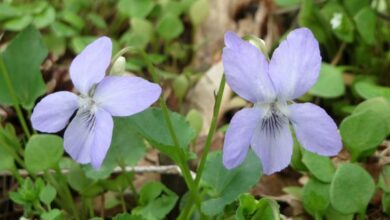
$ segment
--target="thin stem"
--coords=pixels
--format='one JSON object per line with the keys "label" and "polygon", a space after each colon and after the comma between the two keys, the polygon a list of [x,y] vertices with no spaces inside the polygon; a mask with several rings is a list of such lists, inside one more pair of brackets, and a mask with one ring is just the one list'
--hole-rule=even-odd
{"label": "thin stem", "polygon": [[74,214],[76,219],[79,219],[77,207],[76,206],[69,188],[64,175],[62,173],[58,165],[56,165],[55,168],[56,173],[60,178],[60,180],[62,184],[64,191],[64,196],[65,198],[68,202],[71,207],[72,210]]}
{"label": "thin stem", "polygon": [[216,130],[218,117],[221,105],[222,99],[223,94],[225,86],[225,79],[224,74],[220,82],[218,93],[216,97],[215,105],[214,107],[212,119],[210,127],[206,141],[203,152],[202,153],[199,165],[197,171],[197,173],[195,181],[195,186],[198,187],[204,168],[207,157],[208,154],[211,146],[212,140]]}
{"label": "thin stem", "polygon": [[120,199],[122,208],[122,212],[125,212],[123,213],[127,212],[127,208],[125,199],[124,194],[124,192],[122,191],[119,192],[120,196]]}
{"label": "thin stem", "polygon": [[27,136],[29,139],[31,135],[26,122],[24,118],[20,107],[19,104],[18,98],[15,92],[13,85],[9,76],[8,70],[6,68],[2,57],[0,55],[0,72],[3,73],[3,77],[4,79],[10,94],[13,101],[14,106],[16,113],[21,125],[24,132]]}
{"label": "thin stem", "polygon": [[[191,195],[191,197],[196,200],[195,201],[198,207],[200,208],[200,201],[197,196],[196,192],[196,188],[194,184],[194,181],[191,176],[190,170],[186,161],[184,152],[179,142],[175,131],[170,117],[168,108],[163,97],[164,96],[160,96],[159,103],[162,109],[164,118],[166,122],[170,135],[174,144],[178,149],[178,157],[179,161],[178,162],[180,167],[183,174],[184,179],[190,191]],[[154,82],[160,84],[160,80],[151,61],[150,61],[148,57],[144,51],[140,51],[140,52],[145,60],[149,71],[150,72]]]}

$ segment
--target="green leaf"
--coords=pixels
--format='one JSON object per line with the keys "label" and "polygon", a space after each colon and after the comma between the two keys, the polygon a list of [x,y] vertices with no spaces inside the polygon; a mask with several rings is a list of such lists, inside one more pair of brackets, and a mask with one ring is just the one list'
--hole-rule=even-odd
{"label": "green leaf", "polygon": [[317,82],[312,88],[309,92],[310,94],[321,97],[326,98],[333,98],[338,97],[344,94],[345,88],[345,87],[342,75],[342,70],[329,64],[323,63],[321,67],[321,69],[319,77]]}
{"label": "green leaf", "polygon": [[242,164],[236,168],[231,170],[227,170],[222,163],[222,153],[218,151],[209,154],[205,164],[204,173],[202,177],[202,183],[207,186],[210,187],[209,194],[211,198],[203,202],[200,209],[207,215],[215,215],[223,211],[224,207],[234,201],[239,194],[247,192],[248,190],[258,182],[262,174],[260,162],[251,150]]}
{"label": "green leaf", "polygon": [[295,6],[300,4],[301,0],[275,0],[275,3],[280,7],[288,7]]}
{"label": "green leaf", "polygon": [[68,26],[70,25],[64,24],[65,23],[59,21],[55,21],[51,26],[52,32],[58,36],[59,37],[69,37],[74,36],[78,34],[78,32],[75,28]]}
{"label": "green leaf", "polygon": [[259,220],[276,220],[280,219],[279,207],[277,203],[267,198],[263,198],[258,201],[254,199],[253,195],[244,194],[239,197],[239,206],[236,212],[235,218],[238,220],[254,219]]}
{"label": "green leaf", "polygon": [[57,35],[51,34],[45,34],[47,35],[43,36],[43,40],[45,44],[49,50],[51,52],[58,56],[60,56],[64,54],[66,49],[66,42],[64,38],[56,36]]}
{"label": "green leaf", "polygon": [[378,97],[376,98],[372,98],[365,101],[359,104],[354,110],[352,114],[357,114],[365,111],[370,110],[376,113],[377,117],[382,119],[384,124],[387,126],[387,134],[390,134],[390,102],[384,98],[382,97]]}
{"label": "green leaf", "polygon": [[65,219],[64,215],[61,210],[55,209],[53,209],[49,211],[41,214],[41,220],[61,220]]}
{"label": "green leaf", "polygon": [[16,150],[21,148],[20,143],[17,136],[16,135],[15,130],[12,124],[7,124],[4,128],[0,125],[0,171],[13,171],[15,168],[14,156],[15,158],[18,151]]}
{"label": "green leaf", "polygon": [[385,165],[382,169],[380,176],[379,175],[378,185],[384,192],[389,193],[390,193],[390,165]]}
{"label": "green leaf", "polygon": [[370,5],[370,0],[343,0],[342,3],[344,4],[345,8],[350,15],[353,16],[361,10],[361,9],[365,7],[369,7]]}
{"label": "green leaf", "polygon": [[334,171],[335,173],[335,169],[332,162],[328,157],[322,156],[319,155],[308,151],[304,151],[303,157],[302,160],[308,169],[310,173],[311,174],[316,178],[321,181],[325,183],[330,183],[333,177]]}
{"label": "green leaf", "polygon": [[197,0],[196,2],[191,5],[189,13],[190,19],[192,23],[194,26],[198,26],[207,18],[209,11],[209,5],[208,0]]}
{"label": "green leaf", "polygon": [[343,214],[336,210],[330,205],[326,211],[325,214],[325,219],[332,220],[353,220],[354,218],[354,214]]}
{"label": "green leaf", "polygon": [[366,7],[362,9],[354,16],[354,19],[357,29],[359,33],[363,39],[367,44],[373,44],[375,43],[377,38],[376,36],[376,32],[377,26],[376,27],[377,20],[377,16],[373,9],[370,8],[370,7]]}
{"label": "green leaf", "polygon": [[390,100],[390,89],[389,87],[379,86],[372,83],[363,81],[364,82],[358,82],[354,84],[354,88],[359,95],[365,99],[368,99],[378,97],[383,97],[387,99],[388,100]]}
{"label": "green leaf", "polygon": [[[177,160],[176,156],[177,148],[174,144],[170,134],[166,123],[164,117],[162,110],[158,108],[150,108],[135,115],[126,118],[128,122],[133,124],[138,132],[149,141],[162,152],[166,154],[172,158],[172,159]],[[194,131],[185,120],[184,117],[174,112],[170,112],[170,117],[179,143],[181,148],[187,150],[189,143],[194,139]]]}
{"label": "green leaf", "polygon": [[390,193],[386,192],[382,194],[382,211],[388,215],[390,214]]}
{"label": "green leaf", "polygon": [[107,24],[103,18],[98,14],[93,12],[91,12],[87,15],[87,19],[95,26],[100,29],[105,29],[107,28]]}
{"label": "green leaf", "polygon": [[153,36],[154,30],[153,24],[149,21],[144,19],[140,19],[134,18],[136,19],[131,19],[131,31],[126,33],[122,36],[121,41],[126,43],[130,46],[133,46],[139,48],[145,48],[151,40]]}
{"label": "green leaf", "polygon": [[63,154],[63,139],[55,135],[33,135],[29,140],[26,146],[25,155],[25,162],[27,169],[34,173],[56,167]]}
{"label": "green leaf", "polygon": [[85,23],[83,19],[78,15],[72,11],[68,10],[65,10],[61,12],[59,16],[61,20],[69,24],[76,29],[76,30],[81,31],[85,25]]}
{"label": "green leaf", "polygon": [[148,220],[160,219],[164,219],[167,214],[173,209],[178,199],[177,195],[166,187],[160,182],[150,182],[145,184],[142,188],[140,192],[139,206],[132,210],[132,214],[140,215]]}
{"label": "green leaf", "polygon": [[325,4],[325,5],[321,10],[328,22],[332,26],[332,30],[336,37],[343,41],[350,43],[353,41],[354,37],[354,25],[352,21],[342,6],[335,1],[330,1]]}
{"label": "green leaf", "polygon": [[33,19],[30,15],[25,15],[27,16],[23,16],[11,19],[5,22],[3,27],[4,27],[5,30],[16,31],[20,31],[25,28],[31,23]]}
{"label": "green leaf", "polygon": [[50,6],[49,6],[41,13],[35,16],[34,17],[33,22],[34,26],[38,28],[39,29],[46,27],[53,23],[55,21],[56,13],[54,7]]}
{"label": "green leaf", "polygon": [[315,1],[309,0],[301,0],[302,3],[299,14],[298,19],[300,26],[308,27],[313,33],[320,43],[324,44],[328,46],[328,45],[331,40],[331,31],[329,23],[328,23],[319,11],[314,2]]}
{"label": "green leaf", "polygon": [[117,7],[119,11],[119,12],[132,18],[143,18],[149,15],[153,8],[154,8],[155,4],[153,0],[141,0],[143,1],[135,0],[120,0],[118,3]]}
{"label": "green leaf", "polygon": [[302,195],[303,205],[306,211],[307,211],[314,217],[319,215],[322,216],[325,212],[329,205],[329,194],[330,184],[326,183],[321,183],[321,182],[314,179],[310,179],[304,186]]}
{"label": "green leaf", "polygon": [[187,114],[186,119],[189,123],[190,125],[194,130],[196,135],[195,136],[197,137],[201,131],[203,127],[203,117],[201,113],[195,109],[191,109]]}
{"label": "green leaf", "polygon": [[144,220],[144,218],[142,216],[136,215],[125,213],[121,213],[117,215],[112,219],[115,220]]}
{"label": "green leaf", "polygon": [[54,200],[56,196],[56,190],[53,186],[49,185],[46,185],[41,191],[39,195],[40,201],[41,201],[45,204],[49,206]]}
{"label": "green leaf", "polygon": [[79,36],[72,38],[71,43],[71,47],[74,52],[74,53],[78,54],[79,53],[89,44],[96,39],[96,37],[90,36]]}
{"label": "green leaf", "polygon": [[184,27],[183,24],[179,18],[180,17],[175,16],[171,14],[167,14],[161,19],[157,26],[157,31],[160,36],[164,39],[167,40],[171,40],[177,37],[184,31]]}
{"label": "green leaf", "polygon": [[66,175],[67,180],[69,184],[73,189],[77,191],[82,195],[88,197],[93,197],[100,193],[103,190],[101,186],[97,184],[97,180],[95,180],[88,178],[80,167],[80,165],[76,164],[72,161],[71,160],[71,165],[69,171]]}
{"label": "green leaf", "polygon": [[40,96],[45,93],[46,88],[40,72],[40,65],[47,55],[47,50],[43,43],[41,36],[37,30],[33,27],[29,26],[15,37],[8,46],[6,50],[1,54],[5,65],[5,69],[1,68],[0,71],[0,103],[8,105],[14,104],[11,94],[6,84],[5,75],[8,75],[15,93],[18,99],[18,102],[22,104],[25,108],[31,109],[36,99]]}
{"label": "green leaf", "polygon": [[365,210],[375,192],[375,184],[371,176],[361,167],[359,165],[347,163],[339,166],[332,181],[330,191],[330,200],[333,207],[338,211],[345,214],[361,213],[365,213]]}
{"label": "green leaf", "polygon": [[377,148],[380,143],[386,138],[387,132],[387,126],[383,122],[382,118],[378,117],[377,112],[370,110],[366,110],[356,114],[346,117],[342,122],[340,126],[340,132],[345,146],[352,156],[352,159],[355,160],[362,156],[368,156],[364,153],[369,153]]}

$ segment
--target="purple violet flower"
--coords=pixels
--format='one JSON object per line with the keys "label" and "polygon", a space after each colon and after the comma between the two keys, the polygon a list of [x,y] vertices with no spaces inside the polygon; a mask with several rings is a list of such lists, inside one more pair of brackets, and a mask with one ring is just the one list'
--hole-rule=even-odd
{"label": "purple violet flower", "polygon": [[306,93],[316,82],[319,74],[321,63],[319,45],[309,28],[300,28],[289,33],[286,40],[282,41],[273,54],[272,58],[269,63],[259,49],[238,37],[235,33],[229,32],[225,33],[225,42],[226,46],[223,50],[222,58],[227,82],[238,95],[254,104],[253,108],[245,108],[237,112],[232,119],[225,138],[223,152],[223,162],[226,168],[231,169],[242,163],[250,146],[261,160],[264,173],[268,175],[281,170],[289,165],[293,150],[293,140],[289,125],[290,121],[295,131],[296,136],[301,145],[309,151],[326,156],[336,155],[341,150],[342,142],[335,123],[331,118],[322,108],[310,103],[297,104],[292,101]]}
{"label": "purple violet flower", "polygon": [[65,131],[64,138],[64,144],[65,150],[73,159],[82,164],[90,163],[95,169],[99,169],[105,157],[111,142],[113,127],[113,121],[112,116],[128,116],[143,111],[156,101],[159,97],[161,93],[161,89],[159,85],[147,81],[139,77],[127,76],[105,76],[106,71],[110,64],[112,51],[112,41],[107,37],[102,37],[89,44],[72,62],[70,68],[70,76],[75,88],[81,93],[78,95],[65,91],[57,92],[49,95],[44,98],[38,103],[33,111],[31,119],[34,129],[44,132],[57,132],[63,129],[67,125],[70,118],[77,109],[76,114]]}

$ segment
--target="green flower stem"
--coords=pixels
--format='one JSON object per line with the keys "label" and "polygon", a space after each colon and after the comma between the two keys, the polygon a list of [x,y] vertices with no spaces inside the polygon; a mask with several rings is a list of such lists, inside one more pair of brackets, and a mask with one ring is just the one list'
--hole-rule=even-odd
{"label": "green flower stem", "polygon": [[7,69],[6,68],[2,57],[0,55],[0,72],[3,73],[3,77],[4,79],[10,94],[13,100],[14,107],[16,111],[16,113],[21,125],[24,132],[27,136],[29,139],[31,135],[26,122],[23,116],[19,103],[18,98],[16,94],[10,78],[9,79],[9,74]]}
{"label": "green flower stem", "polygon": [[[180,166],[185,181],[190,191],[191,195],[191,196],[195,201],[198,207],[200,208],[200,201],[198,197],[197,198],[196,188],[194,184],[194,181],[191,176],[190,170],[185,158],[185,154],[182,149],[179,142],[176,134],[170,117],[168,108],[163,97],[164,96],[160,96],[159,103],[162,109],[164,117],[170,134],[175,146],[178,148],[179,168]],[[141,54],[146,62],[148,70],[151,74],[154,82],[160,84],[160,80],[151,61],[150,61],[148,57],[144,51],[140,51]]]}
{"label": "green flower stem", "polygon": [[15,167],[14,167],[10,170],[14,178],[15,177],[17,181],[20,185],[22,185],[23,181],[24,178],[21,176],[17,168]]}
{"label": "green flower stem", "polygon": [[74,201],[70,190],[65,177],[57,163],[57,165],[55,167],[56,174],[60,177],[60,182],[59,187],[62,187],[64,190],[64,196],[71,208],[74,214],[76,219],[79,219],[78,212],[78,210]]}
{"label": "green flower stem", "polygon": [[222,99],[223,94],[225,86],[225,79],[224,74],[220,82],[219,89],[217,94],[211,123],[210,127],[206,141],[203,152],[202,153],[199,165],[197,171],[197,173],[195,181],[195,187],[199,188],[198,187],[204,168],[207,157],[208,154],[211,146],[212,140],[216,130],[218,117],[221,105]]}
{"label": "green flower stem", "polygon": [[[70,213],[74,211],[73,210],[70,206],[70,205],[66,200],[62,188],[57,181],[52,175],[49,171],[45,170],[44,172],[44,176],[47,182],[51,184],[51,185],[55,187],[61,199],[57,200],[56,200],[59,204],[59,205]],[[78,217],[78,213],[76,212],[77,213],[72,213],[76,219],[80,219]]]}

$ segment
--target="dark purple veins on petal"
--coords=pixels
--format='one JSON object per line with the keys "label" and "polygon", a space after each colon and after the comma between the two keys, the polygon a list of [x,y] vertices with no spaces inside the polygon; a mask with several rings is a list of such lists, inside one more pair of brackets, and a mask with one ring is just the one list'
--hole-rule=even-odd
{"label": "dark purple veins on petal", "polygon": [[273,109],[270,111],[272,111],[270,116],[263,118],[262,122],[261,123],[261,129],[265,132],[267,136],[276,138],[282,127],[284,119],[285,116]]}

